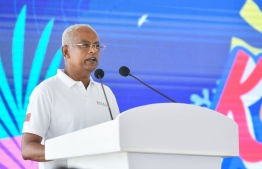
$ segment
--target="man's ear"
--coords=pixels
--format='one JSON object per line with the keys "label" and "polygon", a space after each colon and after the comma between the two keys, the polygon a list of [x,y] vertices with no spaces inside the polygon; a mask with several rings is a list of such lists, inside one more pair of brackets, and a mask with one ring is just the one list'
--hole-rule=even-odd
{"label": "man's ear", "polygon": [[65,44],[62,48],[62,53],[65,58],[69,58],[68,46],[66,45]]}

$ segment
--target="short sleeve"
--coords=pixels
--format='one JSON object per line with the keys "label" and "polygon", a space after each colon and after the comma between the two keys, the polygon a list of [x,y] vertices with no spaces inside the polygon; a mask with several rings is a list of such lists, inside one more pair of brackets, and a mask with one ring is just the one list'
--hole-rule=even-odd
{"label": "short sleeve", "polygon": [[32,93],[30,97],[29,102],[27,109],[26,116],[24,122],[23,129],[22,133],[30,133],[35,134],[44,138],[45,135],[49,127],[50,121],[50,115],[52,107],[52,98],[50,94],[46,91],[39,87],[36,87]]}

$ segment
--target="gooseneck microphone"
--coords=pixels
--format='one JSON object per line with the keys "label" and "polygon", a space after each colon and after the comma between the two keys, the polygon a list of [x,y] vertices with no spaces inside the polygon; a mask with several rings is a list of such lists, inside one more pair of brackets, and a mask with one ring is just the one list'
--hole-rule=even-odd
{"label": "gooseneck microphone", "polygon": [[107,103],[111,119],[112,121],[113,119],[113,118],[111,110],[107,97],[103,86],[102,79],[104,76],[104,71],[101,69],[96,69],[94,73],[95,77],[100,80],[100,83],[102,87],[105,98]]}
{"label": "gooseneck microphone", "polygon": [[134,78],[144,85],[153,90],[164,97],[171,101],[175,103],[177,103],[176,101],[172,99],[160,92],[150,86],[146,84],[136,77],[131,74],[129,68],[125,66],[121,66],[123,67],[120,67],[119,71],[120,75],[124,76],[125,77],[129,75],[130,76]]}

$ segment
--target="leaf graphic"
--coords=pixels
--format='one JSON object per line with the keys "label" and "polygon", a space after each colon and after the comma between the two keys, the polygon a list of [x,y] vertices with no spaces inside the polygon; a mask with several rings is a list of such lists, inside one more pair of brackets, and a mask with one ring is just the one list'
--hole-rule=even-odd
{"label": "leaf graphic", "polygon": [[[9,121],[9,123],[6,124],[10,127],[13,128],[15,127],[12,125],[15,125],[16,130],[15,130],[12,132],[19,131],[19,128],[18,123],[15,117],[14,113],[18,112],[17,105],[16,107],[15,101],[11,92],[10,86],[9,86],[5,72],[3,66],[1,58],[0,60],[0,79],[1,83],[0,88],[2,94],[5,99],[6,103],[6,105],[4,105],[4,102],[1,97],[1,101],[0,103],[1,113],[1,117],[0,115],[1,120],[6,120],[2,117],[10,117],[6,119]],[[10,111],[9,113],[6,107],[9,107]],[[10,122],[11,120],[14,123],[10,124],[9,124]],[[2,136],[3,135],[0,135],[0,139]]]}
{"label": "leaf graphic", "polygon": [[55,75],[56,71],[59,67],[61,61],[62,55],[62,53],[61,48],[59,48],[56,53],[47,71],[45,78],[46,79],[54,75]]}
{"label": "leaf graphic", "polygon": [[20,134],[19,128],[17,122],[18,121],[15,121],[14,115],[10,112],[8,112],[3,101],[1,97],[0,98],[0,108],[1,112],[0,117],[0,138],[3,138],[12,137]]}
{"label": "leaf graphic", "polygon": [[26,104],[27,106],[29,97],[34,88],[37,84],[39,80],[43,62],[45,55],[48,43],[52,28],[53,24],[53,20],[51,20],[47,25],[41,37],[37,47],[35,55],[33,61],[30,73],[27,87],[25,97],[25,106]]}
{"label": "leaf graphic", "polygon": [[14,31],[13,41],[12,48],[12,55],[13,71],[14,75],[13,73],[15,91],[17,104],[18,105],[18,109],[22,109],[22,82],[23,62],[23,58],[24,40],[25,24],[26,10],[26,6],[24,6],[21,11],[18,17]]}

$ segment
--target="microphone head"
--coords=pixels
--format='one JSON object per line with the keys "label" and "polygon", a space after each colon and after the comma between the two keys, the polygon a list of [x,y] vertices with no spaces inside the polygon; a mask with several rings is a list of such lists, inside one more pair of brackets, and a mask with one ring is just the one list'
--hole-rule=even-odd
{"label": "microphone head", "polygon": [[122,66],[119,70],[120,75],[125,76],[125,77],[129,75],[130,73],[130,71],[128,67],[124,66]]}
{"label": "microphone head", "polygon": [[104,71],[101,69],[96,69],[94,73],[94,74],[97,79],[101,79],[100,78],[102,79],[104,76]]}

